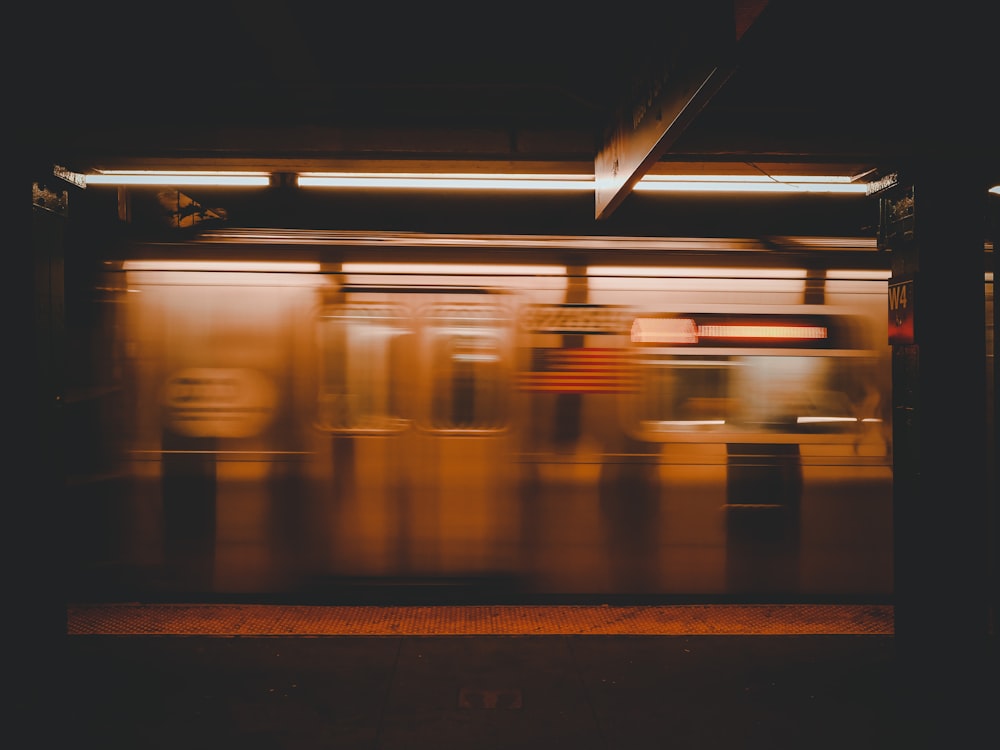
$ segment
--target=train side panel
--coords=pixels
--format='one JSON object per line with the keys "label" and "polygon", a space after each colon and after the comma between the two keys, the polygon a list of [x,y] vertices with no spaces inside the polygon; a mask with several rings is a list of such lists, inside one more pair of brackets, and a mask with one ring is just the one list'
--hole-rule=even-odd
{"label": "train side panel", "polygon": [[[124,409],[105,437],[121,448],[122,496],[102,525],[119,536],[110,560],[88,561],[98,579],[112,568],[140,595],[187,593],[341,597],[349,593],[397,586],[526,595],[887,596],[892,589],[890,376],[883,273],[656,263],[621,264],[611,249],[553,263],[553,254],[523,250],[515,267],[483,255],[459,265],[365,254],[365,262],[335,262],[288,268],[245,265],[238,243],[211,271],[195,263],[126,263],[118,273],[121,301],[111,335],[121,356]],[[279,262],[285,249],[255,247],[255,256]]]}

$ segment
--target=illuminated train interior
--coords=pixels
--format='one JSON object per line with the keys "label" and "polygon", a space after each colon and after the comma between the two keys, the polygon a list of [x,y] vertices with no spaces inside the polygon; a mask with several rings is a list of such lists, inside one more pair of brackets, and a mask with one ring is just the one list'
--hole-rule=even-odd
{"label": "illuminated train interior", "polygon": [[890,597],[893,579],[891,353],[886,329],[887,260],[871,240],[788,238],[765,245],[758,240],[386,235],[228,229],[186,241],[136,242],[104,263],[98,315],[88,324],[98,395],[76,399],[78,457],[92,477],[71,487],[71,593],[152,597],[185,594],[336,599],[352,592],[393,589],[458,590],[497,596]]}

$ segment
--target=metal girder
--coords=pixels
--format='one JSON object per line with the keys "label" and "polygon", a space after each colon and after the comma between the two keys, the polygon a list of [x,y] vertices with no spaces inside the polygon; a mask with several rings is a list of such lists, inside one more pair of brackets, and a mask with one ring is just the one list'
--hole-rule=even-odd
{"label": "metal girder", "polygon": [[638,72],[636,85],[626,98],[603,146],[595,158],[595,215],[597,219],[607,219],[647,171],[662,157],[729,78],[736,68],[741,41],[770,0],[737,0],[733,2],[710,2],[700,6],[697,17],[680,20],[684,36],[661,46],[667,56],[653,54],[647,70]]}

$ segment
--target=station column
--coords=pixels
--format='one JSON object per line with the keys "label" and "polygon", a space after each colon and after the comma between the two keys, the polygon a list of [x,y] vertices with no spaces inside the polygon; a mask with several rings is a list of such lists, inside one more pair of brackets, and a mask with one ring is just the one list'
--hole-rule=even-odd
{"label": "station column", "polygon": [[929,723],[930,732],[967,732],[985,708],[980,702],[983,687],[996,682],[986,669],[992,643],[991,546],[991,518],[995,510],[990,487],[988,397],[985,286],[988,183],[975,165],[944,161],[914,165],[906,175],[893,175],[881,195],[880,244],[891,252],[888,313],[893,373],[895,639],[904,688],[900,710]]}

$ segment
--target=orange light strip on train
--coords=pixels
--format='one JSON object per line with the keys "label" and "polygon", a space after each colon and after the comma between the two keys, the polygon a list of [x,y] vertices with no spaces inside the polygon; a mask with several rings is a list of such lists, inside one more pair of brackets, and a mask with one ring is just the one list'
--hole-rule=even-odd
{"label": "orange light strip on train", "polygon": [[124,260],[122,268],[127,271],[213,271],[234,272],[317,273],[322,269],[319,263],[307,261],[258,261],[230,260],[218,261],[175,259]]}
{"label": "orange light strip on train", "polygon": [[825,326],[809,325],[723,324],[698,325],[692,318],[636,318],[632,323],[630,339],[634,343],[684,344],[696,344],[705,339],[780,340],[786,341],[795,340],[805,341],[814,340],[824,340],[828,338],[828,330]]}
{"label": "orange light strip on train", "polygon": [[566,272],[566,267],[561,265],[472,264],[412,262],[414,263],[396,262],[347,262],[342,264],[341,271],[346,274],[392,274],[407,275],[411,274],[426,275],[477,275],[544,276],[563,276]]}
{"label": "orange light strip on train", "polygon": [[698,343],[698,333],[696,323],[691,318],[636,318],[633,322],[631,329],[631,342],[636,343],[693,344]]}
{"label": "orange light strip on train", "polygon": [[728,339],[739,338],[796,340],[821,340],[827,338],[827,328],[820,326],[794,326],[782,325],[776,326],[753,324],[698,325],[698,338]]}

